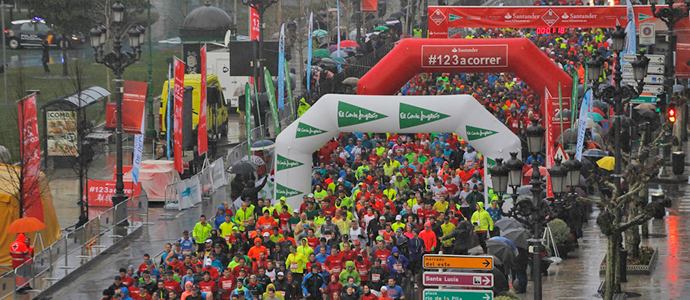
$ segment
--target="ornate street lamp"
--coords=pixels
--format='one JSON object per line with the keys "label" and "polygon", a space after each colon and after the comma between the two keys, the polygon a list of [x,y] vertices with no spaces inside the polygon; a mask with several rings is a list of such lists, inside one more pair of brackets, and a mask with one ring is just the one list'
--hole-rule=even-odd
{"label": "ornate street lamp", "polygon": [[568,173],[566,177],[566,185],[570,187],[573,192],[575,187],[579,186],[579,180],[581,171],[582,163],[575,159],[575,154],[568,154],[570,155],[569,159],[564,162],[563,165],[568,168]]}
{"label": "ornate street lamp", "polygon": [[555,158],[555,165],[550,168],[548,172],[550,176],[552,187],[553,193],[558,195],[566,192],[568,183],[566,179],[569,174],[568,166],[561,164],[561,158]]}
{"label": "ornate street lamp", "polygon": [[123,131],[122,122],[122,113],[123,84],[122,75],[127,67],[133,64],[141,58],[141,47],[145,32],[142,26],[134,27],[128,31],[129,42],[133,52],[122,52],[121,28],[121,24],[124,20],[125,11],[125,7],[119,0],[111,6],[112,14],[112,22],[111,26],[114,31],[113,51],[106,54],[103,53],[103,47],[106,41],[106,27],[102,24],[90,30],[91,40],[91,45],[94,49],[95,61],[113,70],[116,79],[117,124],[116,135],[117,159],[116,182],[116,188],[115,193],[112,197],[113,206],[123,202],[128,198],[124,191],[122,160],[123,151],[122,146],[122,135]]}
{"label": "ornate street lamp", "polygon": [[504,160],[498,157],[496,160],[496,165],[490,168],[491,178],[492,182],[492,186],[495,192],[501,195],[507,192],[508,183],[509,177],[509,168],[501,162]]}

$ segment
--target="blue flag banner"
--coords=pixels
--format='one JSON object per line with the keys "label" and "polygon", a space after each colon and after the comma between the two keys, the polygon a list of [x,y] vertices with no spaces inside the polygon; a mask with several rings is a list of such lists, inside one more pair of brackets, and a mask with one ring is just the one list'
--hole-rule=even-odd
{"label": "blue flag banner", "polygon": [[135,140],[133,152],[133,161],[132,176],[134,185],[138,185],[139,173],[142,156],[144,145],[144,138],[143,134],[135,134]]}
{"label": "blue flag banner", "polygon": [[586,127],[587,119],[588,115],[588,111],[591,104],[592,90],[588,90],[585,94],[581,105],[580,112],[578,120],[578,133],[577,138],[576,159],[581,162],[582,157]]}
{"label": "blue flag banner", "polygon": [[308,40],[307,68],[306,72],[307,88],[308,95],[311,91],[311,64],[313,52],[313,43],[312,39],[313,39],[312,35],[313,31],[313,12],[311,12],[309,21]]}
{"label": "blue flag banner", "polygon": [[284,48],[285,39],[284,41],[285,36],[284,32],[285,24],[282,24],[281,26],[279,42],[279,58],[277,86],[277,97],[278,107],[281,111],[285,109],[285,79],[286,81],[285,74],[285,46]]}

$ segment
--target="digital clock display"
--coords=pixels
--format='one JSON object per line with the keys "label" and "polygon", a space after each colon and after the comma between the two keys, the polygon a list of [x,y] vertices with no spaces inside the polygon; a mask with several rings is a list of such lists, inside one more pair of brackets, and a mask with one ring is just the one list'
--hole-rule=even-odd
{"label": "digital clock display", "polygon": [[536,28],[536,34],[556,34],[556,33],[560,34],[564,34],[565,32],[565,28],[563,27],[557,27],[553,28],[549,27],[539,27],[541,28]]}

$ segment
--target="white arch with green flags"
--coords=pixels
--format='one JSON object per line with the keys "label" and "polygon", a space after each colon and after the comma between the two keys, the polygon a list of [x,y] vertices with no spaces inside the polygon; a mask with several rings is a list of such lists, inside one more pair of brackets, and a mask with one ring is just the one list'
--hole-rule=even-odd
{"label": "white arch with green flags", "polygon": [[[495,163],[494,158],[510,159],[509,152],[520,152],[520,139],[482,106],[476,99],[469,95],[429,96],[375,96],[328,94],[319,99],[310,109],[278,135],[275,144],[276,178],[275,199],[285,196],[289,205],[297,208],[302,202],[302,196],[310,193],[312,153],[321,147],[330,139],[342,132],[384,132],[407,133],[430,132],[455,132],[485,157],[485,173]],[[490,185],[488,173],[485,177],[486,184]]]}

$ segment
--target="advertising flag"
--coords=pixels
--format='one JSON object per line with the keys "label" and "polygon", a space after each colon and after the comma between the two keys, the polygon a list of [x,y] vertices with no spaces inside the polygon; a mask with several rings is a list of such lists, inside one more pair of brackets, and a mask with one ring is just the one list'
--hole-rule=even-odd
{"label": "advertising flag", "polygon": [[250,11],[250,40],[259,40],[260,36],[260,20],[258,12],[254,9],[249,7]]}
{"label": "advertising flag", "polygon": [[277,90],[278,108],[284,111],[285,107],[284,100],[285,102],[285,95],[284,91],[285,83],[286,78],[290,78],[285,76],[285,49],[284,45],[285,41],[285,34],[284,32],[285,26],[284,22],[281,26],[279,41],[279,51],[278,74],[278,86]]}
{"label": "advertising flag", "polygon": [[[340,51],[341,47],[341,40],[340,21],[340,4],[339,6],[340,1],[336,1],[337,5],[337,51],[337,57],[341,57]],[[342,71],[341,70],[341,66],[342,65],[338,64],[338,72]]]}
{"label": "advertising flag", "polygon": [[185,66],[183,61],[176,57],[175,56],[174,65],[175,72],[174,85],[174,169],[183,174],[183,162],[182,139],[183,96],[184,74]]}
{"label": "advertising flag", "polygon": [[144,134],[135,134],[135,140],[133,152],[133,161],[132,176],[134,185],[138,185],[139,173],[142,156],[144,144]]}
{"label": "advertising flag", "polygon": [[167,158],[169,161],[171,156],[170,151],[171,147],[170,140],[171,130],[170,132],[171,120],[171,106],[173,97],[173,93],[170,93],[171,73],[172,69],[172,65],[169,64],[168,73],[168,84],[167,88],[168,92],[168,96],[166,108],[166,118],[165,116],[166,124],[166,152]]}
{"label": "advertising flag", "polygon": [[266,88],[266,92],[268,97],[269,107],[270,107],[273,120],[275,129],[277,136],[280,132],[280,123],[277,110],[276,103],[276,93],[273,85],[273,81],[270,73],[268,69],[265,69],[264,77]]}
{"label": "advertising flag", "polygon": [[[291,79],[289,71],[287,68],[283,68],[286,88],[286,94],[287,94],[286,98],[288,102],[288,104],[290,108],[290,121],[293,121],[294,115],[294,107],[292,99],[292,96]],[[283,64],[287,66],[287,63],[284,59]]]}
{"label": "advertising flag", "polygon": [[588,90],[584,95],[580,110],[578,121],[577,144],[576,152],[575,156],[578,161],[581,161],[584,143],[584,139],[586,128],[586,122],[588,114],[588,109],[591,103],[592,91]]}
{"label": "advertising flag", "polygon": [[122,105],[122,125],[125,133],[138,134],[142,133],[145,125],[144,120],[145,118],[147,91],[148,84],[146,82],[130,81],[125,81],[124,83]]}
{"label": "advertising flag", "polygon": [[313,39],[312,35],[313,31],[313,12],[311,12],[309,21],[308,38],[308,43],[307,64],[306,76],[307,84],[307,91],[309,95],[311,91],[311,65],[313,50],[312,39]]}
{"label": "advertising flag", "polygon": [[378,1],[376,0],[362,0],[361,3],[361,10],[362,12],[371,13],[376,13],[378,10],[378,6],[377,8]]}
{"label": "advertising flag", "polygon": [[199,121],[197,129],[198,143],[198,153],[201,154],[207,152],[208,148],[207,123],[207,81],[206,58],[206,54],[207,50],[205,44],[200,51],[200,72],[201,76],[200,87],[200,100]]}
{"label": "advertising flag", "polygon": [[20,147],[21,169],[21,197],[23,205],[22,208],[25,217],[34,217],[42,221],[44,220],[43,205],[40,196],[40,190],[41,190],[39,178],[40,174],[40,142],[38,132],[36,101],[35,95],[32,95],[18,102],[18,122],[20,127],[19,136],[21,142]]}

